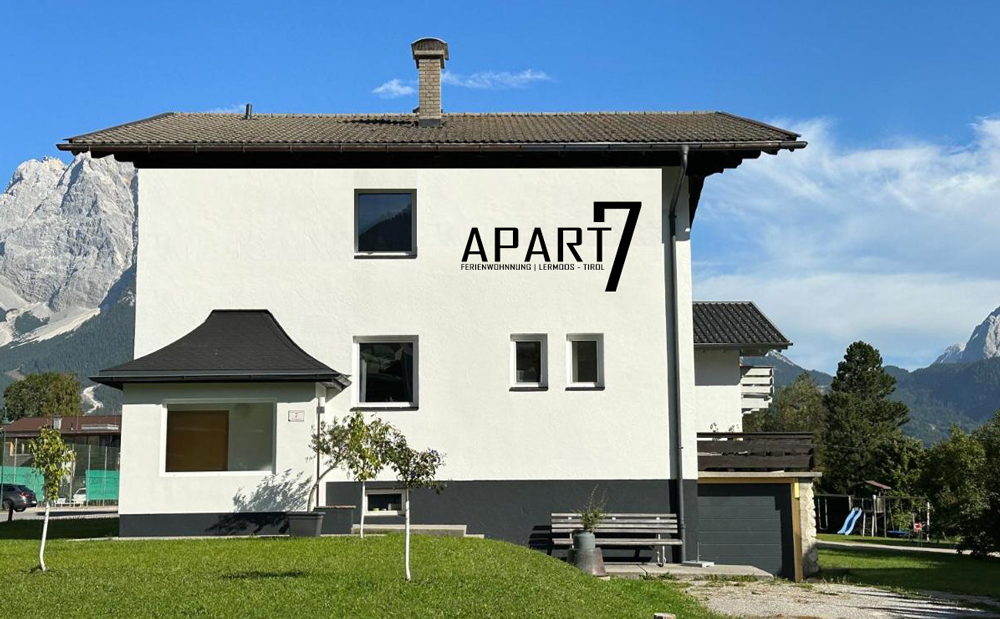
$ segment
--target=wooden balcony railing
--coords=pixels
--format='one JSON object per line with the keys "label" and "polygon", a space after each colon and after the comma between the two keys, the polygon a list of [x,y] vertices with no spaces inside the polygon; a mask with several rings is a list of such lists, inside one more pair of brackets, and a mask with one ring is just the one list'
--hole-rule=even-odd
{"label": "wooden balcony railing", "polygon": [[741,472],[782,471],[812,471],[815,466],[815,447],[813,436],[808,433],[698,433],[698,471],[737,471]]}

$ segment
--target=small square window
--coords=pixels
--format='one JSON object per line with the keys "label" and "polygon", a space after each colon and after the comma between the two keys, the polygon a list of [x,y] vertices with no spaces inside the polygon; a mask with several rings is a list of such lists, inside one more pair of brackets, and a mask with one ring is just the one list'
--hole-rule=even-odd
{"label": "small square window", "polygon": [[537,334],[526,334],[511,336],[511,384],[513,389],[544,389],[547,385],[547,339],[545,335]]}
{"label": "small square window", "polygon": [[358,377],[357,402],[359,406],[369,406],[385,408],[415,407],[417,402],[417,338],[391,338],[379,339],[367,338],[356,338],[356,365],[355,373]]}
{"label": "small square window", "polygon": [[404,191],[357,191],[355,213],[355,253],[360,256],[390,256],[407,257],[416,255],[415,191],[410,190]]}
{"label": "small square window", "polygon": [[603,336],[596,334],[567,335],[567,358],[569,362],[567,388],[592,389],[604,387],[603,364]]}
{"label": "small square window", "polygon": [[365,512],[367,516],[394,516],[403,514],[403,493],[398,490],[367,490],[365,497]]}

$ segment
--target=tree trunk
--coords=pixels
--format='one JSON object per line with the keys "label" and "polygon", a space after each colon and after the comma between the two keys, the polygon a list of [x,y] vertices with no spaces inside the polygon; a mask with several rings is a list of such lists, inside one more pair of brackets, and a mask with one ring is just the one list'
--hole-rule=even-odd
{"label": "tree trunk", "polygon": [[9,509],[7,522],[11,522],[13,520],[14,510],[13,506],[11,505]]}
{"label": "tree trunk", "polygon": [[39,556],[40,569],[44,572],[46,569],[44,561],[44,553],[47,535],[47,531],[49,523],[50,507],[50,502],[46,501],[46,505],[45,512]]}
{"label": "tree trunk", "polygon": [[410,562],[410,502],[409,491],[408,489],[404,491],[405,531],[404,552],[405,574],[406,581],[411,581]]}
{"label": "tree trunk", "polygon": [[365,490],[366,486],[365,481],[361,481],[361,494],[362,492],[361,503],[362,507],[360,515],[360,538],[363,540],[364,536],[365,513],[367,510],[367,503]]}

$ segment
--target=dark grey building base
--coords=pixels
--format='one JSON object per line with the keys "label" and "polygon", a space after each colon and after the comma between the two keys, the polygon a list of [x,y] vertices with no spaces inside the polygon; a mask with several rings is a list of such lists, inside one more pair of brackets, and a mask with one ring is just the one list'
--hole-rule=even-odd
{"label": "dark grey building base", "polygon": [[[596,498],[604,497],[606,510],[610,512],[677,512],[677,482],[672,480],[520,480],[516,481],[450,481],[440,493],[425,489],[414,491],[411,496],[411,523],[416,524],[466,525],[468,533],[527,546],[558,556],[565,556],[566,546],[553,547],[550,526],[551,512],[577,512],[586,505],[593,491]],[[254,513],[214,513],[121,515],[120,520],[120,536],[282,535],[288,532],[287,516],[282,512],[258,512]],[[328,504],[354,506],[345,508],[321,507],[326,513],[322,533],[349,533],[352,525],[360,522],[361,489],[358,482],[329,482],[326,486]],[[698,486],[694,480],[684,480],[686,539],[689,550],[695,548],[697,537]],[[605,560],[649,561],[655,557],[652,549],[608,548],[604,550]],[[396,516],[369,517],[365,521],[370,524],[403,524],[403,518]],[[368,488],[393,488],[391,482],[370,482]],[[673,561],[680,561],[680,548],[673,547]]]}
{"label": "dark grey building base", "polygon": [[[451,481],[440,494],[424,489],[414,491],[411,496],[411,522],[415,524],[445,524],[466,525],[468,534],[476,534],[538,549],[559,556],[564,556],[566,547],[554,547],[551,542],[550,516],[554,512],[574,512],[584,508],[596,487],[595,498],[604,497],[608,512],[676,512],[676,482],[669,480],[519,480],[515,481]],[[352,482],[329,482],[326,486],[327,502],[333,504],[360,504],[361,491],[360,484]],[[690,480],[684,483],[688,530],[687,538],[696,533],[697,509],[697,482]],[[606,560],[650,560],[655,556],[648,548],[624,549],[607,548],[604,552]],[[367,516],[366,523],[401,524],[404,518],[396,516]],[[393,487],[391,482],[374,482],[367,485],[372,489]],[[360,508],[355,508],[352,516],[354,524],[360,522]]]}
{"label": "dark grey building base", "polygon": [[[252,535],[288,535],[288,519],[285,512],[254,512],[248,513],[145,514],[139,515],[121,515],[119,519],[119,537],[173,537],[214,535],[225,536]],[[322,534],[349,534],[351,529],[353,510],[330,507],[322,507],[317,510],[324,512]]]}

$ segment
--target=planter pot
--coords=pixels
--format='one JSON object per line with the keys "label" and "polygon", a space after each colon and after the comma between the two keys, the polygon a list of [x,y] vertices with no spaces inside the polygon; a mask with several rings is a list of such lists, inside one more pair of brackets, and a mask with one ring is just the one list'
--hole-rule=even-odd
{"label": "planter pot", "polygon": [[314,511],[312,512],[288,512],[289,534],[292,537],[319,537],[322,531],[324,513]]}
{"label": "planter pot", "polygon": [[569,555],[570,562],[584,572],[603,579],[608,576],[604,566],[603,554],[600,548],[596,547],[595,537],[592,532],[580,531],[573,534],[573,548]]}

